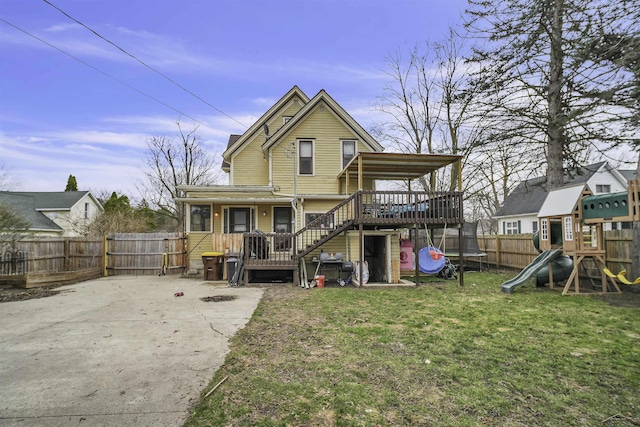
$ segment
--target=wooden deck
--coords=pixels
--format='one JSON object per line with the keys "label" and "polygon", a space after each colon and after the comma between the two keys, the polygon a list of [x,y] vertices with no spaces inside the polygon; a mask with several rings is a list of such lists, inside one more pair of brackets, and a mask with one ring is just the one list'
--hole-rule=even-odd
{"label": "wooden deck", "polygon": [[359,191],[295,233],[244,233],[243,239],[244,254],[243,263],[246,281],[250,270],[290,270],[294,272],[294,280],[297,280],[297,272],[300,258],[323,245],[334,237],[350,229],[368,229],[378,227],[392,228],[448,226],[463,224],[462,192],[420,192],[398,191]]}

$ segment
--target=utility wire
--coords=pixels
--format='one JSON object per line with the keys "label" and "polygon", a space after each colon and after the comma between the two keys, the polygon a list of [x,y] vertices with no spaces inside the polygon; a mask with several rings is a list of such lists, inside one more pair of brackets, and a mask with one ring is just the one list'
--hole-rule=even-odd
{"label": "utility wire", "polygon": [[100,34],[85,24],[70,15],[52,3],[48,0],[42,0],[46,3],[61,13],[68,18],[85,28],[104,41],[110,44],[128,56],[175,85],[192,96],[204,103],[219,113],[223,115],[244,127],[249,128],[247,126],[228,114],[208,102],[179,83],[164,74],[127,51],[115,43]]}
{"label": "utility wire", "polygon": [[119,83],[140,94],[174,111],[181,115],[186,117],[202,125],[205,125],[203,123],[187,114],[156,98],[107,73],[69,53],[36,36],[21,28],[20,28],[4,19],[0,18],[0,21],[29,36],[39,41],[65,55],[108,77]]}

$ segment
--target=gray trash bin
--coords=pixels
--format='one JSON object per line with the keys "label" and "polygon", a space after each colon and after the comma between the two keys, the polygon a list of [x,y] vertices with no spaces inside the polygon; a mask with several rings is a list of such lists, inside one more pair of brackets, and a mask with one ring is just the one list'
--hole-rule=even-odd
{"label": "gray trash bin", "polygon": [[232,280],[236,270],[237,260],[236,258],[230,258],[228,259],[227,260],[227,273],[228,281],[230,284]]}

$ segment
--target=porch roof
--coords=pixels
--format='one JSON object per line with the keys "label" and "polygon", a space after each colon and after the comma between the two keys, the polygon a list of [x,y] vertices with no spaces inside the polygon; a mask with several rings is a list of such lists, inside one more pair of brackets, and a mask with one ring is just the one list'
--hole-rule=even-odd
{"label": "porch roof", "polygon": [[[359,152],[338,175],[338,178],[362,174],[362,178],[381,180],[402,180],[415,179],[461,160],[464,156],[456,155],[425,154],[391,153],[383,152]],[[363,166],[360,171],[360,164]]]}

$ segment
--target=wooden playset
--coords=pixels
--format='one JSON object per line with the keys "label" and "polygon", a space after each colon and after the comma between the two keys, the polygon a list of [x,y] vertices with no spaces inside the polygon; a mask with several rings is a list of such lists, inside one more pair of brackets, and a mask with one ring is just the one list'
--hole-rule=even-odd
{"label": "wooden playset", "polygon": [[[567,295],[621,292],[617,282],[628,284],[640,284],[640,278],[633,280],[626,279],[625,271],[616,274],[607,268],[604,244],[603,224],[609,222],[640,221],[640,178],[628,181],[628,192],[601,194],[593,195],[585,185],[566,187],[551,191],[548,195],[539,213],[539,247],[540,251],[559,250],[573,260],[573,269],[566,282],[562,294]],[[580,285],[580,268],[585,265],[585,260],[591,260],[599,273],[600,284],[593,283],[592,290]],[[552,289],[554,285],[553,262],[549,270],[549,284]]]}

